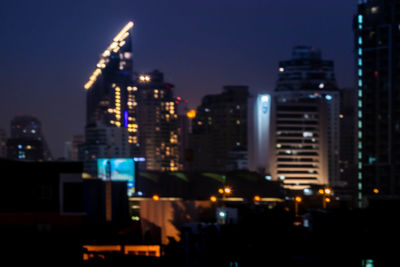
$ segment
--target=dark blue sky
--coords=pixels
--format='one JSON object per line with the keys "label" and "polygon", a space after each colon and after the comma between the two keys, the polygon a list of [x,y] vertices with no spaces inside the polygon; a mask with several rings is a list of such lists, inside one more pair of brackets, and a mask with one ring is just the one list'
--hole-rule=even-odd
{"label": "dark blue sky", "polygon": [[64,142],[74,134],[83,134],[85,115],[85,94],[83,85],[94,69],[100,55],[123,26],[131,19],[135,22],[133,35],[135,71],[142,72],[158,69],[165,73],[166,80],[174,84],[176,94],[189,100],[190,108],[198,105],[205,94],[220,92],[223,85],[249,85],[252,92],[273,90],[277,74],[278,61],[290,58],[292,47],[296,45],[312,45],[321,49],[324,58],[334,60],[338,84],[342,87],[350,87],[353,83],[353,51],[352,17],[356,9],[356,0],[278,0],[205,0],[201,1],[183,0],[56,0],[16,0],[0,2],[0,127],[8,132],[11,119],[18,114],[35,114],[42,122],[45,136],[55,157],[62,156]]}

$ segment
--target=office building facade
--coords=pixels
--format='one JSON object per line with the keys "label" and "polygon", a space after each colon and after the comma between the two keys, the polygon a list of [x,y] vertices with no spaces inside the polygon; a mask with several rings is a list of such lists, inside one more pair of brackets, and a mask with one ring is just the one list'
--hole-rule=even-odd
{"label": "office building facade", "polygon": [[339,126],[340,98],[336,83],[332,61],[322,59],[321,52],[313,47],[303,46],[293,48],[292,59],[279,63],[279,74],[276,89],[273,95],[272,115],[273,121],[272,134],[270,174],[273,180],[281,180],[286,188],[300,191],[313,185],[325,185],[336,186],[339,181],[339,172],[338,160],[339,150]]}
{"label": "office building facade", "polygon": [[[140,149],[140,155],[146,159],[146,169],[153,171],[176,171],[184,169],[180,159],[180,148],[179,143],[180,137],[179,122],[177,110],[178,101],[173,95],[173,85],[164,81],[164,74],[157,70],[144,74],[138,76],[135,85],[137,89],[137,103],[136,107],[137,112],[138,138],[138,142]],[[137,128],[128,128],[132,130]]]}
{"label": "office building facade", "polygon": [[123,27],[119,33],[114,37],[111,43],[101,55],[95,69],[84,86],[86,93],[86,112],[85,143],[80,147],[83,151],[81,154],[85,163],[85,172],[96,176],[96,159],[103,157],[127,157],[132,156],[136,153],[138,149],[136,145],[138,137],[135,107],[137,104],[135,96],[137,89],[134,85],[133,76],[133,68],[131,34],[133,23],[132,21]]}
{"label": "office building facade", "polygon": [[354,19],[355,49],[355,56],[357,83],[357,151],[358,206],[362,206],[364,200],[377,194],[395,196],[400,194],[400,90],[400,83],[399,66],[400,54],[399,50],[400,38],[399,22],[400,2],[392,0],[364,0],[359,2],[357,14]]}
{"label": "office building facade", "polygon": [[203,97],[201,105],[197,108],[196,116],[192,121],[192,132],[190,136],[190,147],[193,152],[192,170],[217,171],[223,172],[228,170],[243,169],[247,169],[247,109],[249,93],[247,86],[224,86],[222,94],[212,95],[208,95]]}

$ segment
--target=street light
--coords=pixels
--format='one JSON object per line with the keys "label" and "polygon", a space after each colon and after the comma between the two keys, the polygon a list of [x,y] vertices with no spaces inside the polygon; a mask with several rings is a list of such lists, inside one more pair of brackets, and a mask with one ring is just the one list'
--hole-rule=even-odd
{"label": "street light", "polygon": [[296,196],[295,199],[295,217],[298,217],[298,207],[299,203],[303,202],[302,201],[302,198],[300,196]]}
{"label": "street light", "polygon": [[216,202],[217,200],[216,196],[211,196],[210,199],[211,202]]}
{"label": "street light", "polygon": [[332,200],[328,197],[333,194],[333,192],[331,188],[323,188],[322,190],[322,188],[318,190],[319,194],[322,195],[323,204],[323,208],[326,209],[326,203],[330,203],[331,201]]}

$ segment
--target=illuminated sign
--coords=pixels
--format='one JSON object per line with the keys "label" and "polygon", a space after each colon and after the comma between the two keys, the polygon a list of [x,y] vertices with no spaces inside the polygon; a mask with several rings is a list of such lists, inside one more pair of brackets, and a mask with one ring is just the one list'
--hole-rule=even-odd
{"label": "illuminated sign", "polygon": [[105,181],[126,181],[128,189],[128,196],[133,195],[135,186],[135,163],[133,158],[101,158],[97,160],[98,178]]}

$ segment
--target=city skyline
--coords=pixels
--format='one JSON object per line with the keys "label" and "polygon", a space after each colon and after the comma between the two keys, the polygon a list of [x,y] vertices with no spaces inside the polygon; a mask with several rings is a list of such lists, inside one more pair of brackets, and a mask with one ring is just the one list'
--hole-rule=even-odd
{"label": "city skyline", "polygon": [[[6,3],[0,12],[1,29],[5,40],[11,40],[0,44],[0,56],[3,61],[1,65],[0,90],[1,109],[0,126],[9,136],[9,127],[12,117],[21,114],[35,114],[42,122],[44,135],[48,140],[50,149],[56,158],[62,156],[64,144],[73,134],[83,134],[85,115],[85,91],[83,87],[99,55],[121,27],[131,20],[136,23],[133,33],[134,71],[146,72],[157,68],[166,74],[167,81],[176,85],[175,94],[189,100],[189,108],[196,108],[204,95],[218,92],[223,85],[247,85],[252,93],[273,90],[275,86],[278,60],[288,57],[290,50],[297,45],[313,45],[321,49],[325,58],[335,61],[337,79],[340,88],[353,86],[353,48],[352,19],[356,9],[356,1],[312,1],[300,2],[286,1],[275,3],[265,3],[261,1],[251,1],[245,4],[238,1],[201,2],[202,4],[187,3],[182,1],[137,3],[130,1],[115,1],[111,4],[104,1],[89,1],[73,5],[66,2],[54,2],[44,1],[34,4],[28,1],[24,4]],[[91,9],[96,4],[95,12]]]}

